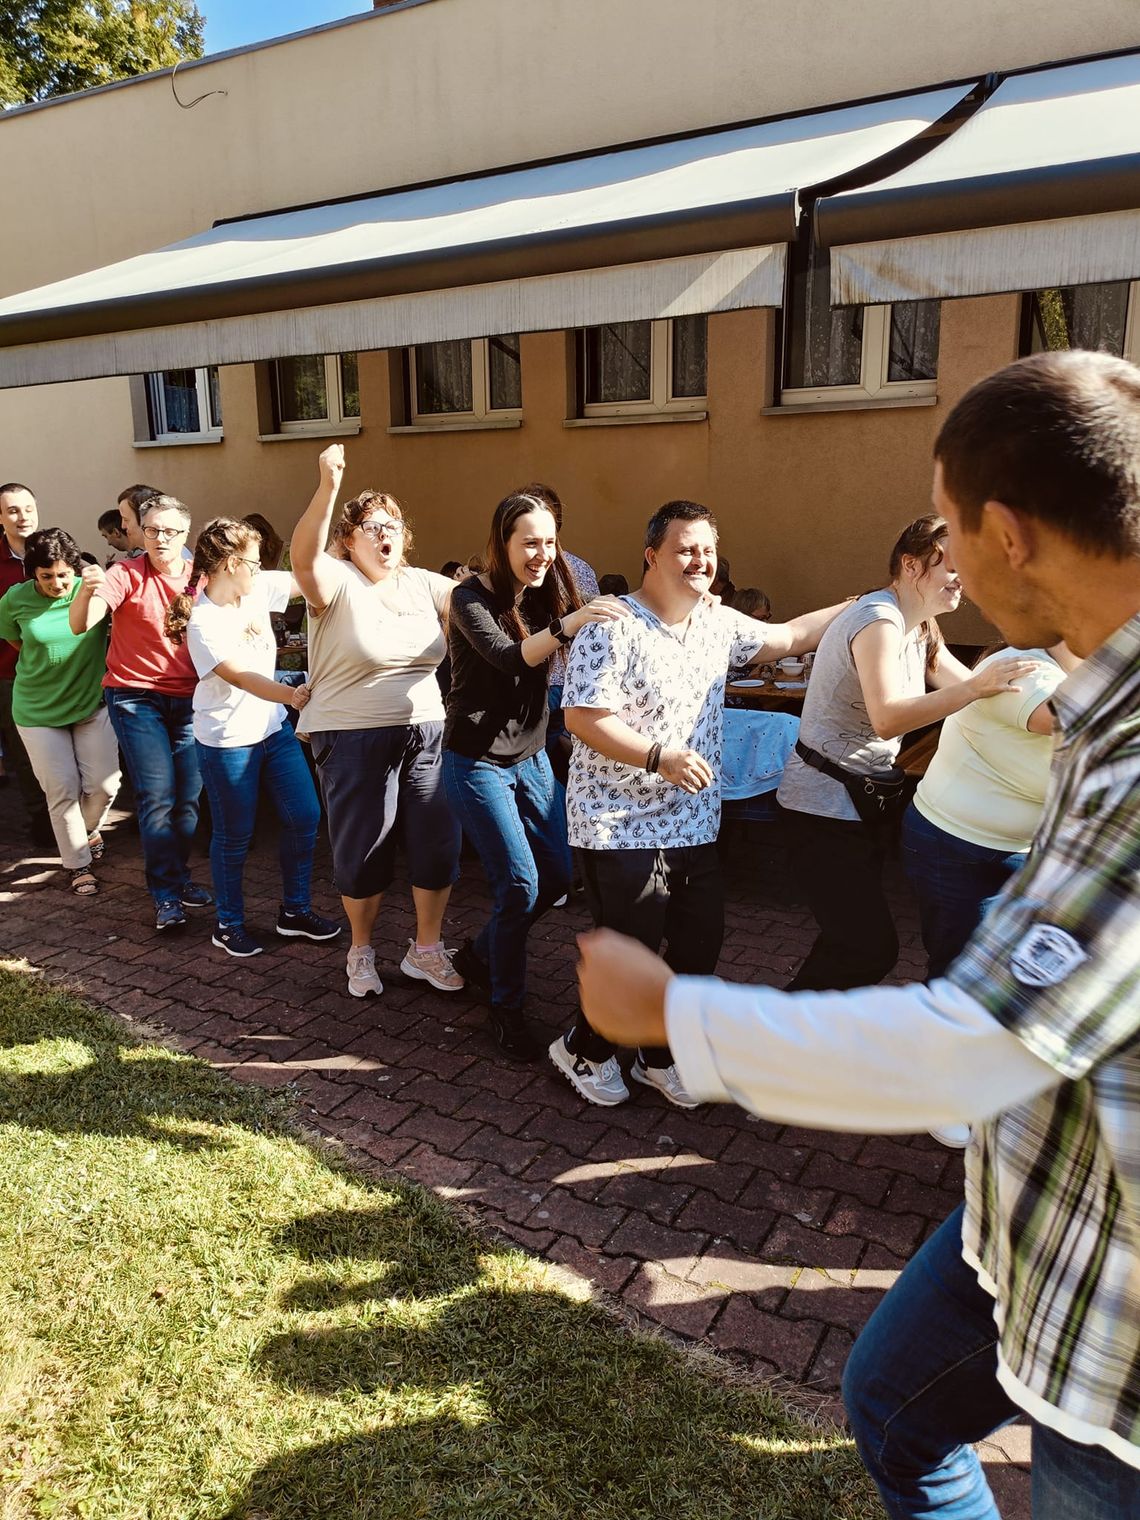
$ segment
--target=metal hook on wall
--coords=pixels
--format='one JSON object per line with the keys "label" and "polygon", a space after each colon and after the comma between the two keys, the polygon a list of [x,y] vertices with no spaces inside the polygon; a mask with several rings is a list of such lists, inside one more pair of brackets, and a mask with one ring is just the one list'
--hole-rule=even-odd
{"label": "metal hook on wall", "polygon": [[175,78],[178,68],[184,60],[180,59],[174,66],[170,76],[170,81],[173,95],[178,106],[185,110],[191,109],[203,100],[214,95],[227,96],[229,91],[223,89],[216,89],[205,92],[189,102],[185,102],[179,97],[175,83]]}

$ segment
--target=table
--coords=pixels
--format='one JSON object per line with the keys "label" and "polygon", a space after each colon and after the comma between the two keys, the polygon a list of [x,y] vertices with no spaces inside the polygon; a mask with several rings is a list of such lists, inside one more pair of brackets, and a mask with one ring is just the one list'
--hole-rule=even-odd
{"label": "table", "polygon": [[747,708],[762,711],[786,713],[798,716],[802,711],[807,689],[807,683],[795,686],[781,686],[772,681],[766,681],[761,684],[730,682],[726,685],[726,696],[730,696]]}

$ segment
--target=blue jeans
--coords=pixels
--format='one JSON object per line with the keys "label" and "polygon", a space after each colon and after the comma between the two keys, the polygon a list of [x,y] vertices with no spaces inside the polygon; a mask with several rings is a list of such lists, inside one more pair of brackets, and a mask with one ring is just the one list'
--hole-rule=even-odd
{"label": "blue jeans", "polygon": [[244,924],[242,876],[255,825],[259,785],[264,782],[280,820],[279,853],[283,885],[282,902],[288,912],[304,912],[310,910],[311,868],[320,811],[317,796],[301,747],[292,728],[285,722],[278,731],[255,745],[228,748],[212,747],[197,743],[198,755],[212,814],[210,857],[219,925],[229,929]]}
{"label": "blue jeans", "polygon": [[[860,1335],[844,1369],[843,1394],[856,1445],[892,1520],[999,1520],[999,1514],[973,1446],[1021,1413],[997,1381],[997,1336],[992,1301],[961,1256],[962,1207],[958,1208],[912,1259]],[[1033,1422],[1033,1520],[1091,1520],[1092,1516],[1140,1520],[1140,1470],[1126,1465],[1103,1448],[1081,1445]]]}
{"label": "blue jeans", "polygon": [[494,1006],[521,1008],[526,991],[526,941],[532,924],[560,897],[570,890],[572,866],[567,837],[565,813],[545,752],[507,767],[445,751],[443,758],[444,782],[449,800],[484,869],[493,897],[492,915],[473,943],[476,955],[489,966]]}
{"label": "blue jeans", "polygon": [[144,689],[107,687],[104,695],[112,724],[132,784],[141,839],[147,887],[156,903],[178,899],[189,878],[187,864],[198,817],[198,801],[202,786],[192,729],[192,700]]}
{"label": "blue jeans", "polygon": [[928,978],[940,977],[960,953],[997,896],[1026,859],[1025,854],[985,848],[966,841],[939,828],[924,817],[911,802],[904,816],[901,841],[903,865],[918,902],[922,940],[928,956]]}

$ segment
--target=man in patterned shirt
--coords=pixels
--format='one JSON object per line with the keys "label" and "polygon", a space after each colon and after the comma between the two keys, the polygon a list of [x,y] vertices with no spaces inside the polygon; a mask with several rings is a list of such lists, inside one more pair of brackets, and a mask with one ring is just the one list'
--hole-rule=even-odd
{"label": "man in patterned shirt", "polygon": [[973,1122],[964,1204],[911,1261],[860,1337],[847,1366],[843,1390],[857,1442],[890,1516],[996,1520],[997,1511],[971,1444],[1021,1413],[1033,1423],[1035,1517],[1140,1517],[1140,369],[1103,353],[1061,352],[1025,359],[977,384],[954,409],[937,439],[934,503],[950,523],[949,551],[968,591],[1018,648],[1066,642],[1085,662],[1053,695],[1057,740],[1049,799],[1029,857],[944,978],[923,987],[789,994],[674,977],[638,945],[609,934],[583,937],[582,1002],[594,1025],[616,1039],[670,1039],[686,1084],[704,1097],[733,1098],[774,1119],[836,1128],[918,1130],[929,1122]]}
{"label": "man in patterned shirt", "polygon": [[[591,624],[577,635],[570,654],[564,696],[567,726],[574,738],[567,792],[568,826],[594,923],[622,930],[656,950],[665,942],[670,966],[693,975],[714,972],[723,938],[723,900],[717,851],[724,696],[728,667],[814,649],[838,607],[807,615],[785,625],[765,625],[723,606],[708,596],[717,567],[717,523],[706,507],[676,500],[663,506],[648,523],[644,580],[638,592],[625,599],[634,614],[605,629]],[[551,1060],[585,1099],[612,1106],[630,1096],[611,1043],[597,1035],[580,1015],[573,1029],[550,1045]],[[657,1088],[677,1106],[693,1107],[663,1038],[639,1049],[631,1071],[635,1080]]]}

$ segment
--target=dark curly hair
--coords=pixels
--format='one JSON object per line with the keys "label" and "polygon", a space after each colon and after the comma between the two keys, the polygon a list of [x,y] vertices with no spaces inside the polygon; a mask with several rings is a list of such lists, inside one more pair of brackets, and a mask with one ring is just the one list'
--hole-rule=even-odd
{"label": "dark curly hair", "polygon": [[67,564],[78,575],[82,572],[83,562],[79,547],[71,535],[64,530],[55,528],[37,530],[28,536],[25,543],[25,571],[31,576],[36,570],[48,568],[61,561]]}

